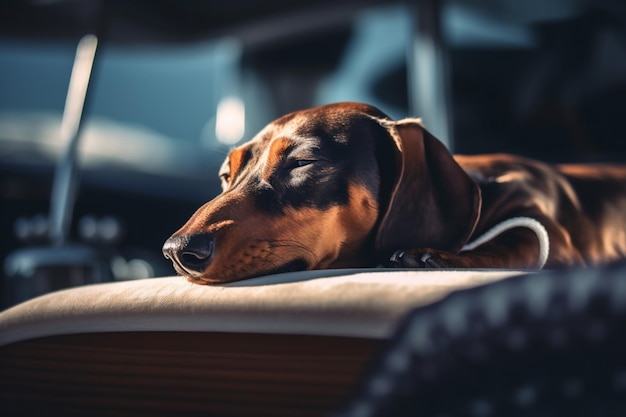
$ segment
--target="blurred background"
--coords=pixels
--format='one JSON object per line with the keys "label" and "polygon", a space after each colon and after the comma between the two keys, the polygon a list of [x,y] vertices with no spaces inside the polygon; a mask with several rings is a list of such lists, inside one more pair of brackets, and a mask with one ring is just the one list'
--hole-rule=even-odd
{"label": "blurred background", "polygon": [[[626,108],[626,3],[622,0],[496,0],[332,1],[241,0],[223,1],[77,0],[4,0],[0,6],[0,251],[3,307],[50,290],[85,283],[169,275],[175,273],[161,255],[161,245],[199,206],[219,193],[218,169],[229,148],[250,138],[269,121],[290,111],[336,101],[363,101],[377,106],[393,118],[422,116],[426,125],[456,153],[512,152],[554,162],[625,161],[626,147],[624,120]],[[69,221],[62,240],[51,239],[51,195],[71,137],[62,133],[61,125],[78,43],[83,36],[92,34],[98,41],[77,141],[76,176],[65,184],[71,190],[65,206]]]}

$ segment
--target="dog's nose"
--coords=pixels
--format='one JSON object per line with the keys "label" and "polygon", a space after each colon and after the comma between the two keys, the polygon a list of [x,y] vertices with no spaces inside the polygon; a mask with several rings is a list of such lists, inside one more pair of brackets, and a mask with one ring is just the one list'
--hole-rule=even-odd
{"label": "dog's nose", "polygon": [[163,246],[162,251],[165,257],[177,265],[184,271],[192,275],[202,273],[211,262],[214,249],[214,240],[212,236],[208,234],[195,234],[193,235],[173,236],[166,240]]}

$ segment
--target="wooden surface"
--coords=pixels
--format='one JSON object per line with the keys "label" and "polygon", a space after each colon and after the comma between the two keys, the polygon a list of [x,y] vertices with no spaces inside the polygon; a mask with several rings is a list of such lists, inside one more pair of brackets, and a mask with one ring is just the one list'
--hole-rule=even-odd
{"label": "wooden surface", "polygon": [[362,372],[363,367],[382,341],[373,339],[320,336],[175,332],[128,332],[54,336],[15,343],[0,348],[0,414],[7,416],[37,415],[90,416],[109,415],[136,416],[325,416],[344,401]]}

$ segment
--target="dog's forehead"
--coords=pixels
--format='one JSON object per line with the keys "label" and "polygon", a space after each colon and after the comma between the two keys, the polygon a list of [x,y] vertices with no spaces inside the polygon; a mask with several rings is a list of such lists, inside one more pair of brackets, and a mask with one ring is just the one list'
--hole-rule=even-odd
{"label": "dog's forehead", "polygon": [[266,145],[275,138],[285,138],[295,140],[310,138],[316,138],[320,140],[342,140],[341,136],[348,133],[352,125],[371,117],[359,108],[350,106],[326,105],[288,114],[270,123],[251,141],[261,146]]}
{"label": "dog's forehead", "polygon": [[250,141],[241,146],[250,152],[252,156],[260,156],[264,150],[268,149],[273,142],[280,141],[288,141],[294,143],[302,143],[309,139],[319,139],[323,140],[329,136],[329,132],[325,131],[323,123],[310,121],[303,114],[294,114],[287,118],[284,117],[269,124],[250,140]]}
{"label": "dog's forehead", "polygon": [[311,108],[290,113],[275,120],[267,125],[249,141],[234,150],[240,154],[243,148],[251,159],[258,159],[274,140],[288,140],[294,143],[313,143],[313,141],[324,142],[345,142],[350,139],[349,134],[352,126],[365,120],[380,119],[387,117],[377,109],[369,105],[358,103],[336,103]]}
{"label": "dog's forehead", "polygon": [[267,126],[264,138],[267,142],[277,137],[291,138],[295,139],[308,134],[311,130],[317,126],[324,126],[325,124],[319,117],[313,118],[306,112],[303,111],[290,114],[274,121]]}

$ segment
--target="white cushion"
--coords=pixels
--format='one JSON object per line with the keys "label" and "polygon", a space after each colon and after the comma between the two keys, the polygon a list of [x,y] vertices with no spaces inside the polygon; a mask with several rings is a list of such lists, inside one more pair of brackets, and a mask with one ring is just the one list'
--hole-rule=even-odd
{"label": "white cushion", "polygon": [[362,270],[340,270],[310,271],[263,277],[219,286],[206,286],[193,284],[180,277],[157,278],[83,286],[51,293],[22,303],[0,313],[0,346],[23,340],[46,336],[93,332],[161,331],[237,332],[348,336],[371,338],[385,338],[390,334],[398,318],[414,307],[426,305],[440,299],[454,290],[470,287],[521,274],[517,271],[453,270]]}

